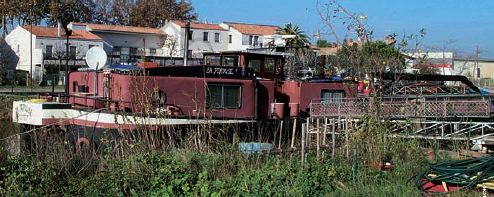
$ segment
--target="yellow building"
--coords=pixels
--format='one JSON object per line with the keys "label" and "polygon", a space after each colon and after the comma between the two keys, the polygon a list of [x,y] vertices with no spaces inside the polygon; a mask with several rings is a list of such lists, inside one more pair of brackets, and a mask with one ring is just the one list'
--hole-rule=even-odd
{"label": "yellow building", "polygon": [[455,73],[457,74],[466,76],[478,86],[483,87],[494,87],[494,59],[473,58],[469,58],[455,57],[453,65]]}

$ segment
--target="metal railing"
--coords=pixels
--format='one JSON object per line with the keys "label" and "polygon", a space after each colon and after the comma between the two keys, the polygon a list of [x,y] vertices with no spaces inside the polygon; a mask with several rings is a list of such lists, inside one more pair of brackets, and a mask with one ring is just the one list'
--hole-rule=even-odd
{"label": "metal railing", "polygon": [[382,117],[403,119],[404,118],[448,118],[459,117],[482,118],[489,118],[491,114],[491,104],[490,99],[466,100],[429,100],[431,101],[417,100],[389,101],[382,101],[378,104],[371,99],[363,98],[346,98],[342,99],[335,99],[325,100],[317,99],[312,101],[310,105],[310,117],[360,117],[364,115],[379,112]]}

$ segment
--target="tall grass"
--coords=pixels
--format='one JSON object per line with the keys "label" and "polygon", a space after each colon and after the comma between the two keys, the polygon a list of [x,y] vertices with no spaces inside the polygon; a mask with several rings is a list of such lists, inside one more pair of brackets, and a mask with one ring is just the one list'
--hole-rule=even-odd
{"label": "tall grass", "polygon": [[209,196],[416,196],[420,194],[412,186],[407,183],[408,178],[413,175],[413,170],[419,168],[423,164],[412,161],[399,164],[394,171],[379,171],[366,168],[360,161],[356,174],[352,176],[352,163],[343,158],[325,159],[319,164],[311,153],[306,164],[302,167],[297,155],[254,155],[242,154],[233,150],[233,146],[230,151],[226,150],[220,153],[206,153],[181,149],[165,152],[131,154],[124,158],[113,158],[107,157],[97,160],[92,163],[80,163],[81,158],[73,157],[64,164],[69,169],[61,169],[59,163],[54,160],[40,160],[24,158],[11,158],[1,169],[5,177],[2,185],[4,195],[11,196],[80,195],[97,196]]}
{"label": "tall grass", "polygon": [[[227,142],[219,143],[219,137],[209,143],[208,147],[216,147],[208,150],[194,148],[194,144],[184,143],[180,146],[165,146],[158,148],[149,145],[150,141],[141,140],[143,136],[160,139],[161,133],[154,132],[142,133],[120,133],[117,138],[106,138],[102,140],[103,153],[76,151],[74,146],[67,138],[66,132],[60,129],[56,132],[46,130],[35,132],[32,140],[36,140],[38,150],[13,157],[3,162],[0,167],[3,180],[0,184],[2,196],[44,196],[48,195],[87,196],[417,196],[421,194],[407,181],[428,163],[417,141],[384,138],[387,131],[380,121],[369,118],[362,128],[351,135],[351,149],[356,151],[354,156],[346,159],[343,146],[339,146],[336,157],[332,158],[329,150],[325,150],[322,159],[318,163],[314,151],[308,154],[306,162],[302,167],[299,152],[276,154],[244,154],[239,152],[237,146]],[[373,168],[371,164],[381,160],[385,154],[390,154],[395,167],[393,171],[383,171]],[[182,134],[185,139],[194,138],[193,129]],[[166,127],[177,133],[183,133],[176,127]],[[217,132],[219,127],[203,127]]]}

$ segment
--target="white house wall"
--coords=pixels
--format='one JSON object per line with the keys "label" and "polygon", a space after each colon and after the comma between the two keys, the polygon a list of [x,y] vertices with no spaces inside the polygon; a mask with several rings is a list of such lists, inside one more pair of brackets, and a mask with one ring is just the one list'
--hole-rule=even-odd
{"label": "white house wall", "polygon": [[[189,48],[192,52],[191,56],[196,58],[201,57],[203,52],[216,52],[228,50],[228,31],[211,30],[197,29],[191,29],[192,33],[192,38],[189,42]],[[183,57],[184,53],[183,49],[184,45],[183,35],[185,35],[185,28],[182,28],[176,24],[170,22],[162,28],[165,33],[172,36],[177,39],[178,46],[176,50],[177,52],[177,56]],[[208,41],[203,41],[203,32],[208,32],[209,37]],[[219,42],[215,42],[215,33],[220,33],[220,38]]]}
{"label": "white house wall", "polygon": [[[272,39],[266,39],[264,35],[251,35],[243,34],[231,26],[225,23],[221,23],[220,26],[228,30],[228,34],[233,36],[232,37],[232,43],[228,43],[228,50],[234,51],[239,50],[243,50],[255,48],[260,48],[261,46],[260,45],[256,46],[252,46],[249,42],[250,40],[250,36],[258,36],[258,43],[262,43],[262,47],[266,47],[270,41],[274,40]],[[284,41],[283,44],[284,46]]]}
{"label": "white house wall", "polygon": [[[223,51],[227,50],[228,36],[227,31],[208,30],[198,29],[191,29],[192,32],[193,30],[192,40],[190,40],[189,45],[189,50],[192,50],[192,53],[193,57],[200,57],[203,52],[216,52]],[[203,41],[203,34],[204,32],[208,32],[208,41]],[[220,38],[219,42],[215,42],[215,33],[219,33],[220,34]],[[181,32],[183,33],[185,32],[184,28]]]}
{"label": "white house wall", "polygon": [[[44,72],[44,63],[46,51],[46,46],[49,45],[53,46],[52,51],[52,57],[59,53],[65,54],[66,49],[65,47],[66,39],[62,37],[61,38],[41,37],[34,35],[32,37],[32,59],[33,79],[40,80]],[[19,26],[7,35],[5,40],[16,54],[19,59],[16,69],[31,72],[31,57],[30,42],[29,37],[32,35],[29,31]],[[103,41],[91,40],[69,39],[71,46],[77,46],[76,53],[78,59],[82,59],[89,48],[89,45],[103,46]]]}
{"label": "white house wall", "polygon": [[[53,47],[52,50],[52,56],[56,56],[58,54],[63,54],[63,56],[66,52],[66,38],[60,37],[62,38],[45,38],[41,37],[37,39],[36,46],[34,46],[38,49],[41,49],[43,54],[47,54],[46,47],[46,46],[50,45]],[[69,39],[70,46],[76,46],[76,59],[82,59],[85,55],[88,49],[89,49],[89,45],[95,45],[93,46],[103,47],[103,45],[102,41],[92,40]]]}
{"label": "white house wall", "polygon": [[[5,40],[9,45],[14,52],[15,52],[19,59],[16,69],[25,71],[29,72],[31,67],[30,50],[29,45],[30,47],[30,32],[26,30],[19,26],[12,31],[6,36]],[[33,50],[35,49],[36,37],[37,36],[33,35],[32,40],[32,46]],[[38,57],[33,57],[33,65],[35,65],[35,62],[41,62],[35,58],[40,58]]]}
{"label": "white house wall", "polygon": [[156,56],[165,56],[159,44],[164,42],[165,36],[156,35],[150,34],[131,34],[116,32],[114,32],[90,31],[94,34],[100,37],[105,41],[105,45],[104,50],[109,54],[111,53],[114,47],[121,47],[123,55],[124,50],[129,50],[129,48],[137,48],[141,51],[144,47],[147,55],[149,55],[151,47],[152,48],[156,49]]}
{"label": "white house wall", "polygon": [[[232,51],[246,50],[247,49],[251,46],[247,45],[243,45],[243,34],[228,25],[229,24],[222,23],[221,22],[220,26],[228,30],[228,34],[231,35],[232,35],[232,43],[228,43],[227,49],[227,50]],[[226,41],[228,42],[228,40]]]}

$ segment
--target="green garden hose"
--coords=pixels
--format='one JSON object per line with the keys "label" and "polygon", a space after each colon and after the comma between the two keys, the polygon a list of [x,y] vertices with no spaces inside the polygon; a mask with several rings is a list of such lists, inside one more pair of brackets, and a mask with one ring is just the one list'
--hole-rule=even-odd
{"label": "green garden hose", "polygon": [[494,157],[485,157],[454,161],[445,161],[432,164],[424,171],[415,176],[415,186],[421,191],[425,193],[434,195],[435,194],[441,195],[455,191],[441,192],[428,191],[424,186],[429,182],[440,183],[444,182],[450,185],[455,185],[459,187],[459,189],[454,191],[466,190],[473,188],[479,184],[494,180]]}

